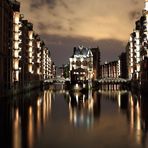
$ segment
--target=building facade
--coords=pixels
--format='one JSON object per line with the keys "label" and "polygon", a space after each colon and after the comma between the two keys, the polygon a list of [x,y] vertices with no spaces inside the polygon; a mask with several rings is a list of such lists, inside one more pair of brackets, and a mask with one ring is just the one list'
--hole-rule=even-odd
{"label": "building facade", "polygon": [[70,77],[71,81],[85,81],[92,80],[93,78],[94,73],[93,72],[93,55],[91,50],[82,46],[77,47],[79,48],[75,47],[74,48],[73,54],[72,56],[69,60],[70,65],[69,63]]}
{"label": "building facade", "polygon": [[145,3],[144,8],[142,12],[142,15],[139,20],[136,21],[134,30],[133,31],[130,35],[130,38],[126,48],[128,65],[128,77],[130,80],[137,81],[141,83],[143,81],[147,81],[148,79],[147,75],[148,73],[148,37],[148,1],[146,0],[145,1]]}
{"label": "building facade", "polygon": [[105,62],[105,64],[101,65],[101,78],[119,78],[120,74],[119,72],[120,72],[119,62],[117,61],[113,61],[111,62]]}
{"label": "building facade", "polygon": [[91,48],[91,51],[93,55],[93,78],[94,80],[99,79],[101,75],[100,66],[100,51],[99,47],[95,48]]}
{"label": "building facade", "polygon": [[53,74],[52,70],[54,70],[54,74],[55,72],[54,65],[52,65],[52,61],[49,49],[45,46],[44,42],[41,40],[39,35],[34,31],[33,24],[28,21],[29,20],[24,20],[24,15],[21,14],[20,9],[20,3],[15,0],[0,0],[0,72],[0,79],[1,83],[0,88],[0,92],[5,91],[6,93],[8,89],[13,90],[17,90],[32,85],[39,85],[41,81],[44,81],[51,78]]}

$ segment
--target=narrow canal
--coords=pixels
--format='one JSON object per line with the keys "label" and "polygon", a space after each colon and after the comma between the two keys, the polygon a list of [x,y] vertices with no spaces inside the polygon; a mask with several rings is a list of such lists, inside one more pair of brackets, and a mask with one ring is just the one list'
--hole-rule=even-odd
{"label": "narrow canal", "polygon": [[148,98],[133,94],[131,92],[123,91],[98,91],[94,92],[90,90],[86,93],[81,93],[77,92],[73,93],[63,90],[49,90],[51,89],[43,91],[36,91],[22,95],[13,98],[3,99],[0,100],[0,139],[2,148],[65,148],[103,148],[107,147],[120,148],[131,147],[133,148],[148,147],[148,139],[147,135],[148,125]]}

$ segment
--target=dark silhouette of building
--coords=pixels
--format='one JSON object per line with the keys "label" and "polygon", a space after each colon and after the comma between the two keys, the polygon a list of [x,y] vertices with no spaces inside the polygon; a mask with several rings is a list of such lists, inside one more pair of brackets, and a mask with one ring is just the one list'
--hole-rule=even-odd
{"label": "dark silhouette of building", "polygon": [[94,79],[99,79],[101,75],[100,64],[100,51],[99,47],[95,48],[91,48],[91,49],[93,56],[93,68],[94,76],[93,74]]}
{"label": "dark silhouette of building", "polygon": [[13,21],[13,10],[11,4],[8,0],[0,0],[0,34],[0,80],[1,84],[0,87],[0,91],[2,91],[4,89],[10,89],[12,84],[11,85],[12,79],[11,71],[12,67],[11,63],[12,63],[11,59],[12,51],[12,39]]}
{"label": "dark silhouette of building", "polygon": [[120,57],[119,55],[120,65],[120,78],[124,78],[127,79],[128,77],[127,63],[127,57],[126,52],[122,53],[121,53]]}

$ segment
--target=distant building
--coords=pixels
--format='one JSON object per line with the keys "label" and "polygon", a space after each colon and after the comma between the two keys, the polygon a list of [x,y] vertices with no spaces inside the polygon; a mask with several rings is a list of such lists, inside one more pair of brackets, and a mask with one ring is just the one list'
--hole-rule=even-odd
{"label": "distant building", "polygon": [[41,74],[42,78],[41,78],[44,82],[44,80],[48,80],[52,77],[51,70],[51,63],[52,65],[51,59],[50,52],[48,48],[44,46],[43,47],[41,55]]}
{"label": "distant building", "polygon": [[53,61],[52,63],[52,71],[51,69],[52,73],[52,78],[55,78],[56,76],[56,67]]}
{"label": "distant building", "polygon": [[127,79],[128,78],[128,74],[127,63],[127,56],[126,52],[122,52],[124,53],[120,53],[122,54],[120,55],[118,60],[119,72],[119,77],[122,78]]}
{"label": "distant building", "polygon": [[93,79],[99,79],[101,75],[100,64],[100,51],[99,47],[95,48],[91,48],[90,50],[92,51],[93,57]]}
{"label": "distant building", "polygon": [[74,48],[73,54],[72,56],[69,60],[70,66],[70,75],[71,81],[85,81],[92,80],[93,78],[93,55],[91,50],[82,46],[77,47],[79,48],[75,47]]}
{"label": "distant building", "polygon": [[107,63],[109,62],[105,62],[105,64],[101,65],[101,78],[119,78],[120,74],[119,62],[117,61],[113,61],[111,62]]}

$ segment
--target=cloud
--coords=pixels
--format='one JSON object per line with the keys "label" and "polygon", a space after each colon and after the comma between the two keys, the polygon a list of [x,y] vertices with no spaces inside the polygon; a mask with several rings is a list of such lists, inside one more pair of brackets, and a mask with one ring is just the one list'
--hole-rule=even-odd
{"label": "cloud", "polygon": [[[25,18],[32,22],[34,26],[35,31],[42,36],[49,47],[52,51],[53,58],[58,61],[57,64],[62,63],[71,56],[72,48],[80,44],[84,44],[86,46],[91,46],[93,47],[99,45],[103,49],[102,54],[104,59],[113,59],[113,57],[117,56],[119,52],[124,50],[125,43],[128,41],[129,35],[133,29],[135,25],[135,21],[139,16],[144,6],[144,0],[141,1],[137,0],[90,0],[29,0],[20,0],[21,4],[21,12],[25,14]],[[60,53],[62,55],[60,60],[55,58],[58,57]],[[65,53],[65,58],[62,54]]]}
{"label": "cloud", "polygon": [[139,11],[132,11],[130,12],[129,13],[129,19],[131,20],[135,20],[139,18],[140,18],[141,14]]}
{"label": "cloud", "polygon": [[[141,3],[139,5],[137,0],[132,0],[131,2],[128,0],[121,1],[117,0],[106,1],[100,0],[95,0],[91,1],[87,0],[80,0],[82,1],[76,0],[20,0],[22,3],[22,10],[26,15],[33,23],[37,31],[41,34],[46,34],[48,35],[53,34],[63,36],[69,36],[75,37],[79,36],[90,37],[94,39],[102,39],[111,38],[124,40],[128,38],[127,37],[133,25],[132,24],[130,19],[129,21],[129,16],[133,18],[137,17],[140,12],[138,11],[142,9]],[[43,29],[40,28],[41,22],[47,26]],[[125,30],[125,25],[129,26]],[[119,31],[120,29],[120,35]]]}

